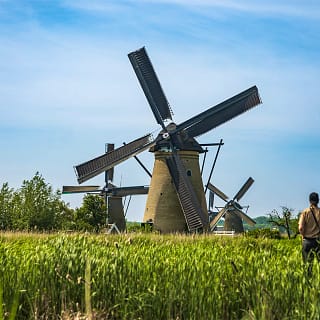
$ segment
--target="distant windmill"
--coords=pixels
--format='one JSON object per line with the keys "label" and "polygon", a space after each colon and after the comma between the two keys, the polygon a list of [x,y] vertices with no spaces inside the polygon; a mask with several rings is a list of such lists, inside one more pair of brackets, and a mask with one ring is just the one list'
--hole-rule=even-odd
{"label": "distant windmill", "polygon": [[[107,219],[108,224],[115,224],[118,230],[121,232],[125,231],[126,227],[126,223],[125,214],[123,206],[123,197],[135,195],[147,194],[150,187],[144,186],[117,187],[113,184],[114,168],[111,168],[105,171],[105,185],[102,189],[100,186],[63,186],[62,194],[79,193],[90,193],[104,195],[107,207]],[[107,148],[106,152],[111,152],[114,148],[114,144],[107,144]]]}
{"label": "distant windmill", "polygon": [[155,159],[143,222],[152,221],[155,229],[161,232],[182,232],[186,231],[195,232],[203,230],[208,230],[209,222],[204,190],[199,165],[199,154],[203,152],[203,148],[194,138],[199,136],[213,129],[261,103],[257,87],[254,86],[235,96],[179,124],[170,123],[166,126],[163,122],[172,118],[172,112],[144,47],[129,54],[129,59],[148,101],[157,123],[163,128],[156,138],[148,134],[125,145],[75,167],[79,184],[95,176],[148,149],[154,153]]}
{"label": "distant windmill", "polygon": [[235,195],[232,200],[228,200],[228,196],[223,193],[223,192],[213,185],[210,182],[208,186],[211,195],[215,194],[227,203],[218,213],[213,219],[210,223],[210,228],[213,232],[220,219],[224,217],[224,231],[235,231],[236,233],[240,233],[244,232],[243,224],[243,220],[247,222],[250,225],[254,225],[256,222],[243,212],[243,207],[239,203],[240,200],[252,185],[254,180],[250,177]]}

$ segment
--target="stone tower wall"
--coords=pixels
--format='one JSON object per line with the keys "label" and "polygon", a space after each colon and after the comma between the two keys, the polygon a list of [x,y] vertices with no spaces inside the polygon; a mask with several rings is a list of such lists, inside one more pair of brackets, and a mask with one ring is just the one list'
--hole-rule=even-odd
{"label": "stone tower wall", "polygon": [[[166,158],[171,154],[168,152],[155,151],[155,160],[144,216],[144,222],[152,220],[154,224],[154,229],[158,230],[163,233],[178,232],[183,232],[187,231],[187,226],[174,185],[172,180],[166,162]],[[200,172],[199,161],[199,153],[195,151],[179,151],[180,157],[186,169],[191,175],[189,176],[198,199],[204,212],[207,214],[207,209],[203,184]]]}

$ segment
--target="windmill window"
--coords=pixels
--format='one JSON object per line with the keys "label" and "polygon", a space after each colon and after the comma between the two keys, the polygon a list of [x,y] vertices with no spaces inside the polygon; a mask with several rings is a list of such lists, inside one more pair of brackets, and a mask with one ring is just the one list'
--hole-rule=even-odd
{"label": "windmill window", "polygon": [[192,176],[192,171],[191,170],[187,170],[187,176]]}

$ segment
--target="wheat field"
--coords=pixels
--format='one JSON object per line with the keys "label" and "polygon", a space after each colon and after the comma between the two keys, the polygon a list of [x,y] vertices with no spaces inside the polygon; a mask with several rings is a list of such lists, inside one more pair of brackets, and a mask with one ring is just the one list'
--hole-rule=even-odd
{"label": "wheat field", "polygon": [[320,273],[319,265],[314,263],[312,276],[307,276],[305,267],[302,262],[300,250],[301,244],[299,239],[289,240],[254,239],[242,236],[232,238],[209,235],[172,235],[138,234],[110,235],[69,234],[0,233],[0,319],[181,319],[260,319],[319,319],[320,311]]}

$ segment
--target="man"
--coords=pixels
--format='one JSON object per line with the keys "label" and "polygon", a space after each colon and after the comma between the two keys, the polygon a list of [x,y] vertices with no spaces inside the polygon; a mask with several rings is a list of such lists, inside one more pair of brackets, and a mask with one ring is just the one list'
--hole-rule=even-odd
{"label": "man", "polygon": [[299,219],[299,231],[303,238],[302,245],[302,254],[304,262],[312,262],[312,261],[316,255],[319,261],[320,255],[320,245],[318,241],[320,238],[320,210],[318,207],[319,200],[319,196],[317,192],[312,192],[309,197],[310,206],[304,210],[302,212]]}

